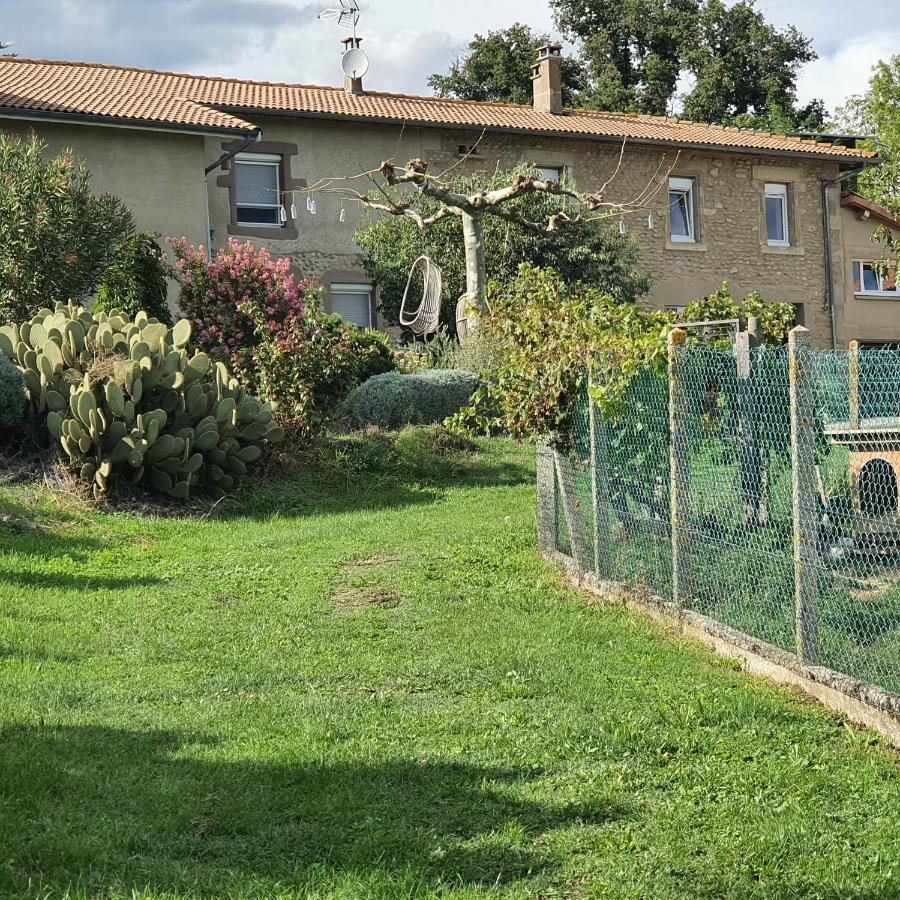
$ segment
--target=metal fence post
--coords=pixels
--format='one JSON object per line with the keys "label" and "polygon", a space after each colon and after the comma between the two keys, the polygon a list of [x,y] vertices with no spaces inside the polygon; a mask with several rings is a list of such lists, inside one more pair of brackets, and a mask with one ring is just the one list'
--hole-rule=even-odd
{"label": "metal fence post", "polygon": [[762,518],[762,478],[763,466],[762,455],[757,433],[757,386],[755,380],[755,360],[753,352],[759,345],[759,321],[757,317],[749,317],[747,329],[736,334],[735,342],[738,406],[738,434],[740,449],[740,480],[743,505],[743,516],[745,527],[755,529],[760,527]]}
{"label": "metal fence post", "polygon": [[809,342],[809,331],[799,325],[790,332],[788,344],[789,366],[792,474],[793,553],[797,656],[802,664],[811,665],[816,664],[819,654],[819,615],[817,559],[818,501],[815,467],[814,401],[806,354]]}
{"label": "metal fence post", "polygon": [[554,449],[553,455],[557,483],[562,509],[570,539],[571,553],[579,574],[588,573],[591,569],[589,557],[588,543],[581,512],[581,502],[578,496],[576,486],[576,470],[570,455]]}
{"label": "metal fence post", "polygon": [[595,573],[599,579],[606,575],[610,560],[610,544],[609,483],[607,435],[603,417],[594,400],[589,395],[589,421],[591,445],[591,471],[594,532],[593,548]]}
{"label": "metal fence post", "polygon": [[538,547],[542,553],[551,553],[557,550],[556,534],[557,530],[557,494],[556,477],[553,451],[545,443],[538,443],[536,452],[537,460],[537,531]]}
{"label": "metal fence post", "polygon": [[854,430],[858,429],[860,424],[860,396],[859,345],[858,341],[854,340],[849,343],[848,361],[849,419],[850,428]]}
{"label": "metal fence post", "polygon": [[672,552],[672,588],[673,600],[680,605],[687,605],[691,595],[690,562],[687,536],[685,529],[689,520],[690,498],[690,482],[688,428],[684,397],[684,383],[680,373],[678,354],[684,352],[687,335],[684,330],[676,328],[668,334],[669,423],[670,427],[670,521]]}

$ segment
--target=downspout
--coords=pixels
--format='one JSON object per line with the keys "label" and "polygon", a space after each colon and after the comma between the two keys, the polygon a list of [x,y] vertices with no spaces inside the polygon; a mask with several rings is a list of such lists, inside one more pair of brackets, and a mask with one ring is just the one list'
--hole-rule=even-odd
{"label": "downspout", "polygon": [[205,168],[204,184],[206,195],[207,233],[207,250],[208,260],[212,262],[212,242],[211,217],[209,203],[208,176],[214,171],[248,148],[252,143],[262,141],[262,131],[258,129],[250,134],[237,146],[226,152],[216,161]]}
{"label": "downspout", "polygon": [[250,134],[237,146],[223,154],[220,158],[210,165],[205,168],[205,176],[207,176],[216,169],[220,167],[240,153],[244,151],[249,147],[251,143],[262,141],[262,131],[259,129]]}

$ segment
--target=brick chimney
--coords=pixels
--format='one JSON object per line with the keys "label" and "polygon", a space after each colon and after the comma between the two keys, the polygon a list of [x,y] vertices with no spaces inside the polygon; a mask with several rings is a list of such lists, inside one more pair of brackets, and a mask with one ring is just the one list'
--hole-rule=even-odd
{"label": "brick chimney", "polygon": [[559,114],[563,112],[561,81],[562,47],[558,44],[549,44],[540,48],[537,62],[532,66],[533,98],[533,105],[535,110]]}
{"label": "brick chimney", "polygon": [[[344,83],[344,91],[351,94],[364,94],[362,78],[362,73],[357,77],[345,74]],[[350,51],[359,49],[362,38],[354,37],[346,37],[341,42],[343,46],[343,55]]]}

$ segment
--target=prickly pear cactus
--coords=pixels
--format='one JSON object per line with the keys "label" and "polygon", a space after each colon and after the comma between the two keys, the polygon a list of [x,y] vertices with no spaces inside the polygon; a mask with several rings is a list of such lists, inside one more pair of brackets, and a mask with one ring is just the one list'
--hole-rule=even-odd
{"label": "prickly pear cactus", "polygon": [[75,471],[93,486],[95,497],[103,497],[114,474],[174,498],[185,499],[197,487],[221,497],[262,455],[269,446],[283,439],[283,431],[274,424],[270,406],[247,394],[222,363],[213,363],[204,352],[190,353],[191,324],[183,319],[170,328],[140,312],[132,322],[115,310],[94,314],[70,302],[42,310],[28,322],[0,328],[0,351],[22,370],[31,405],[37,417],[45,417],[49,434],[60,443]]}

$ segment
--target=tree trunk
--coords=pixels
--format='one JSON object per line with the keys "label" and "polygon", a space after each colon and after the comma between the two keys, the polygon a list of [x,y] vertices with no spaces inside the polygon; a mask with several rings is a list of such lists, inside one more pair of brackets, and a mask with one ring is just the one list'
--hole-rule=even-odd
{"label": "tree trunk", "polygon": [[[465,211],[462,216],[466,262],[466,278],[467,292],[476,313],[485,310],[485,296],[487,283],[484,238],[484,213],[480,210]],[[477,327],[477,316],[470,313],[468,325],[469,329]]]}

